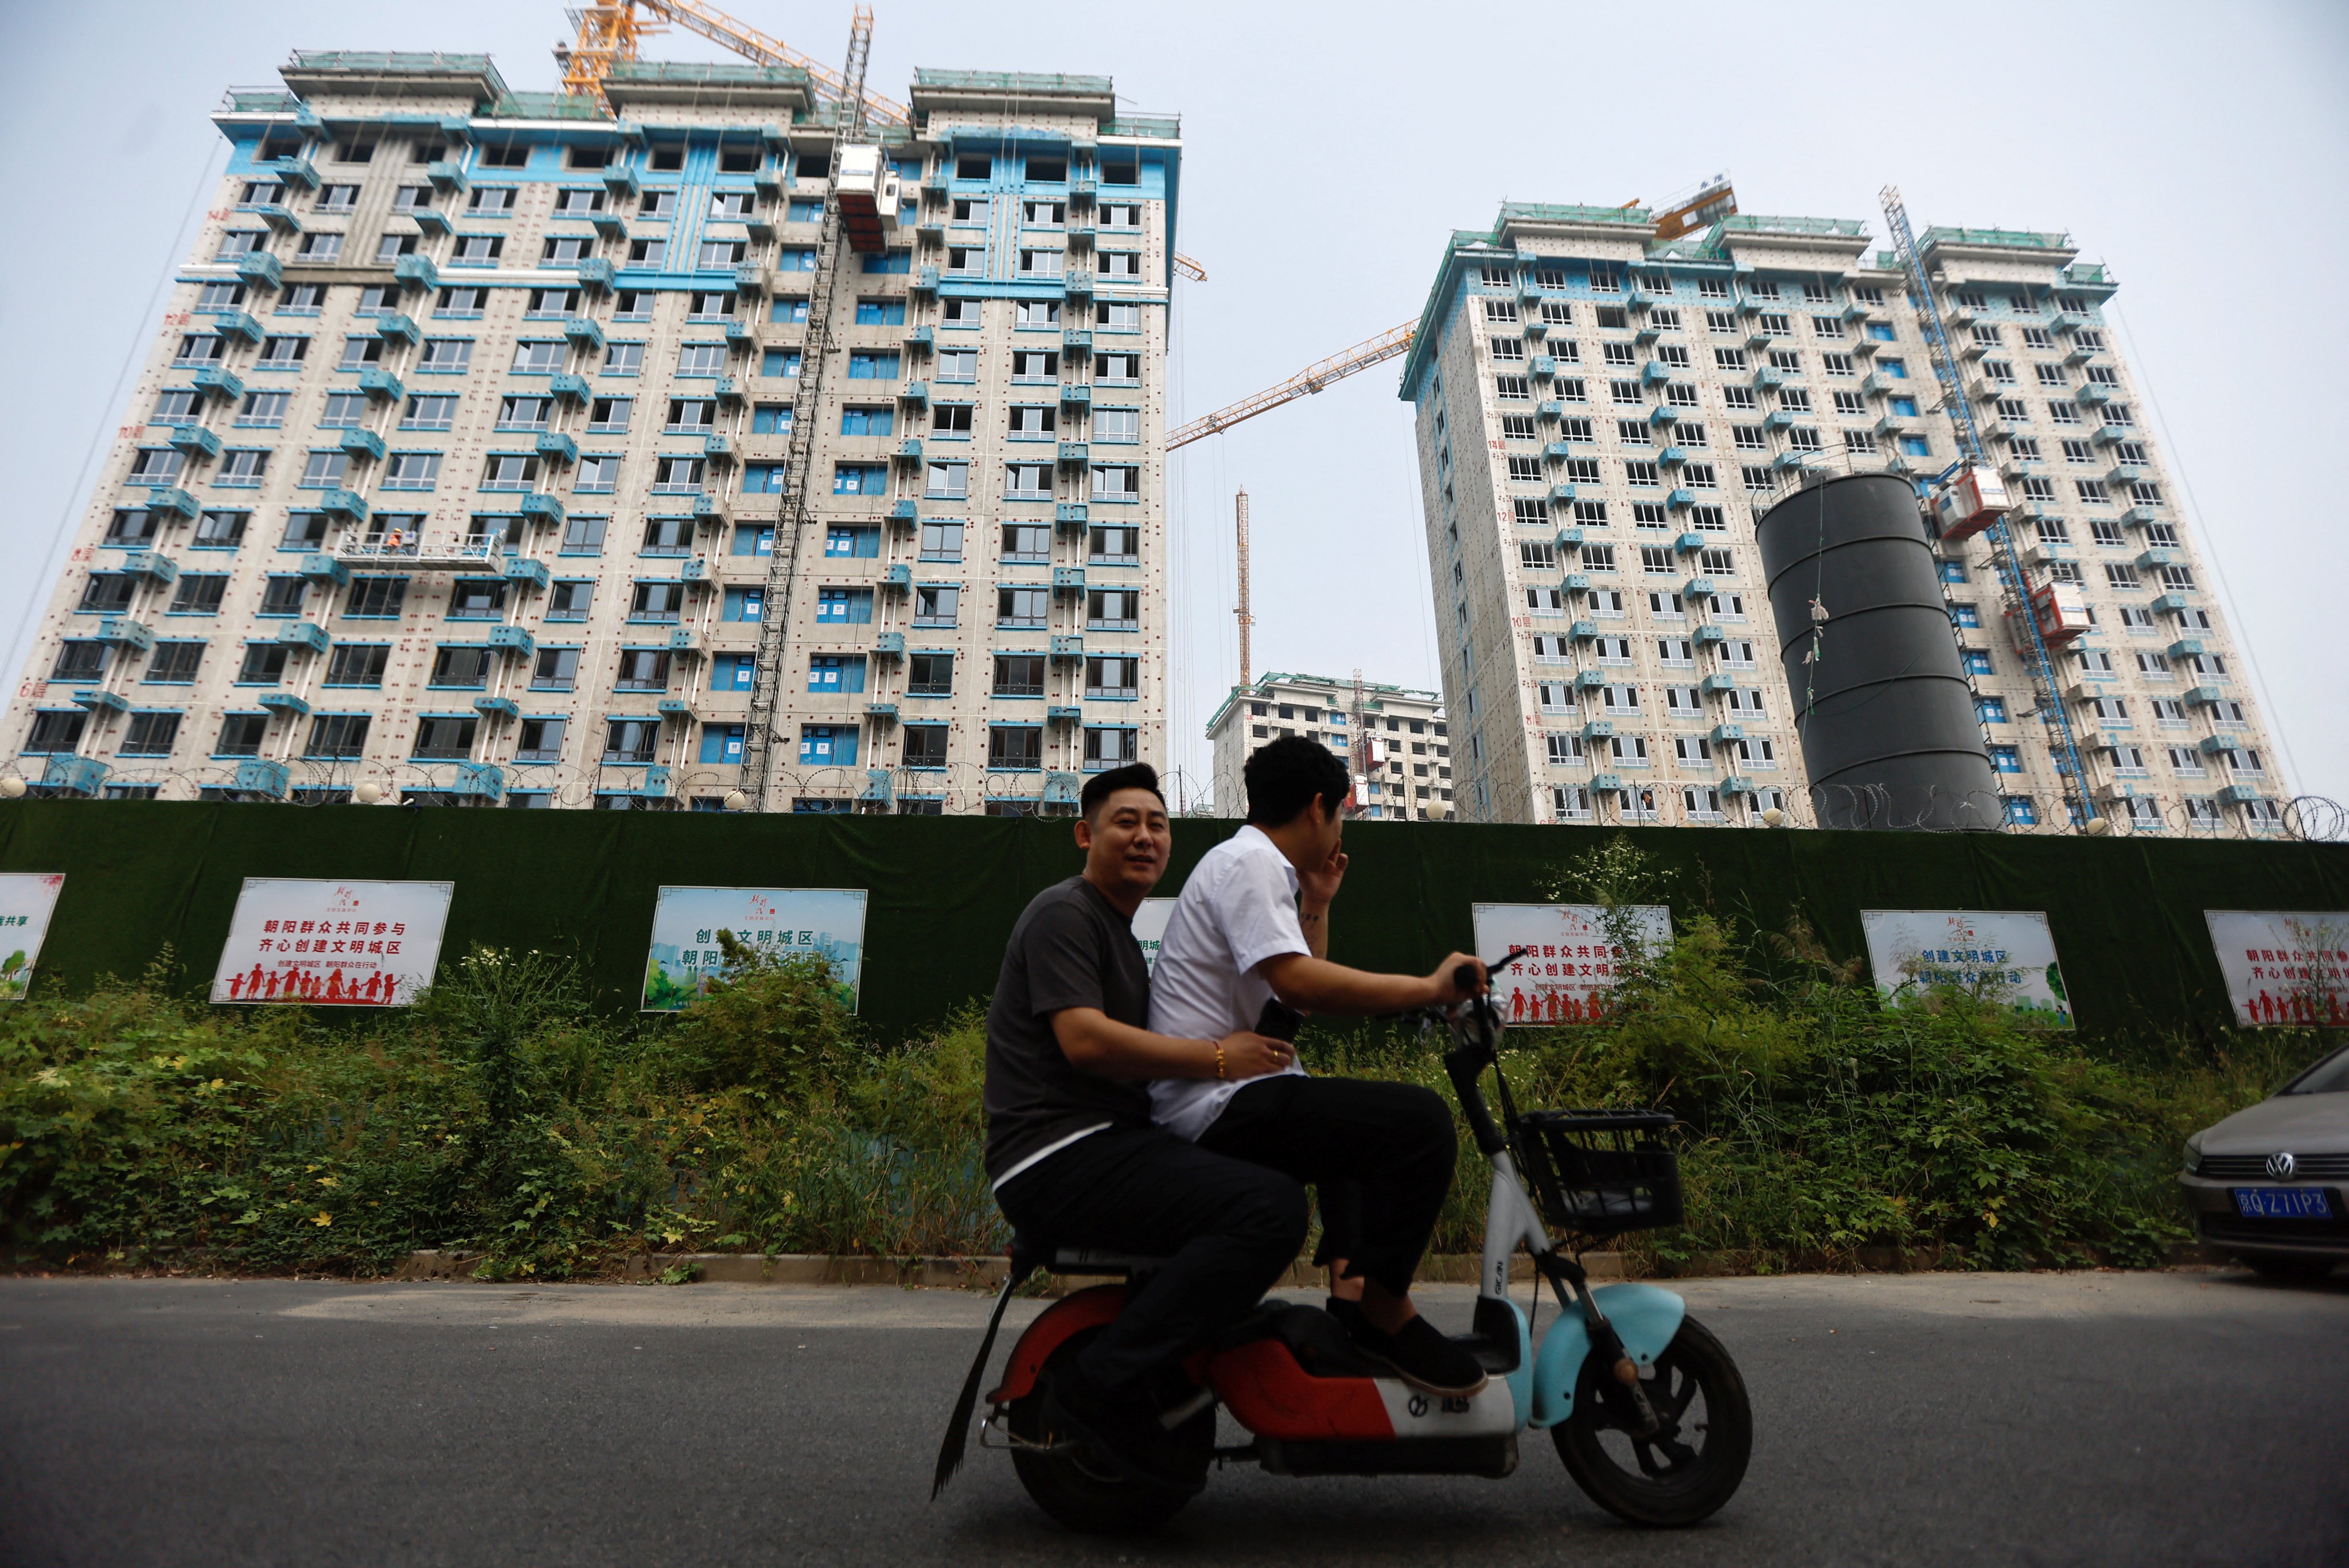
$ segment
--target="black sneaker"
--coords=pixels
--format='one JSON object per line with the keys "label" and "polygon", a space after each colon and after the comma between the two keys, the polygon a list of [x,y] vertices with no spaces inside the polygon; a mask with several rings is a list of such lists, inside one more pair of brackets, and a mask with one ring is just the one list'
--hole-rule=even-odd
{"label": "black sneaker", "polygon": [[1363,1357],[1420,1391],[1438,1398],[1464,1398],[1482,1391],[1489,1377],[1472,1355],[1417,1315],[1392,1336],[1375,1328],[1356,1302],[1331,1297],[1327,1309],[1344,1326]]}
{"label": "black sneaker", "polygon": [[1047,1429],[1076,1439],[1096,1460],[1122,1480],[1195,1491],[1204,1482],[1195,1467],[1183,1464],[1152,1403],[1139,1389],[1122,1398],[1102,1392],[1071,1366],[1055,1369],[1045,1381],[1043,1413]]}

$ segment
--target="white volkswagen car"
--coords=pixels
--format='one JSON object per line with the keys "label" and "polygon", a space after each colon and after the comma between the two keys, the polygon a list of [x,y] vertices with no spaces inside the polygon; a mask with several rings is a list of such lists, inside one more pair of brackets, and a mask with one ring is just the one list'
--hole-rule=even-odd
{"label": "white volkswagen car", "polygon": [[2321,1279],[2349,1256],[2349,1047],[2324,1057],[2269,1098],[2187,1139],[2182,1181],[2201,1241],[2274,1279]]}

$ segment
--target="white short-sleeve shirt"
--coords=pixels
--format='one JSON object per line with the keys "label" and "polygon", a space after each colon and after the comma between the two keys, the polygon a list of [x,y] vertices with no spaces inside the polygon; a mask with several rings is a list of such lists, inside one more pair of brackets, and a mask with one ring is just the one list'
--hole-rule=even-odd
{"label": "white short-sleeve shirt", "polygon": [[[1216,1039],[1255,1026],[1273,988],[1252,972],[1265,959],[1287,954],[1310,954],[1298,915],[1299,878],[1293,866],[1260,829],[1249,825],[1204,856],[1188,878],[1164,934],[1151,978],[1150,1031],[1180,1037]],[[1245,1080],[1159,1079],[1150,1084],[1154,1120],[1185,1139],[1197,1140]],[[1295,1062],[1281,1071],[1303,1075]]]}

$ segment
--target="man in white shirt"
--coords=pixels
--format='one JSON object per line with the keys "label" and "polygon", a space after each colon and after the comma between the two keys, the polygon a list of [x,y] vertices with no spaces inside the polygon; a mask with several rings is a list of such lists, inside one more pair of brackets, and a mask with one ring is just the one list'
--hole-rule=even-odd
{"label": "man in white shirt", "polygon": [[[1445,1397],[1473,1393],[1485,1379],[1475,1359],[1417,1315],[1409,1287],[1449,1189],[1457,1150],[1451,1107],[1433,1091],[1410,1085],[1307,1076],[1293,1060],[1261,1075],[1157,1079],[1150,1085],[1153,1120],[1208,1151],[1268,1167],[1319,1189],[1325,1236],[1319,1256],[1334,1272],[1330,1306],[1364,1352],[1423,1390]],[[1249,825],[1206,855],[1190,875],[1165,931],[1151,979],[1151,1032],[1213,1039],[1256,1028],[1268,1001],[1302,1010],[1367,1016],[1461,1000],[1453,975],[1464,963],[1485,975],[1474,955],[1454,953],[1427,977],[1371,974],[1328,963],[1328,912],[1348,864],[1340,844],[1350,780],[1342,760],[1317,743],[1288,736],[1257,749],[1245,765]]]}

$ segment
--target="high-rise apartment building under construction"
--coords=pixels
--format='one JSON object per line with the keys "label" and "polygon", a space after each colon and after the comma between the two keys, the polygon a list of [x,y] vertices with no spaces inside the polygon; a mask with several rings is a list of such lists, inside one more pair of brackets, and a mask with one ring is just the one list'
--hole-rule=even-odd
{"label": "high-rise apartment building under construction", "polygon": [[[1401,395],[1413,404],[1460,812],[1464,820],[1709,823],[1818,820],[1820,803],[1806,799],[1799,692],[1787,680],[1754,539],[1755,518],[1818,473],[1889,472],[1926,491],[1961,456],[1899,253],[1874,248],[1859,221],[1732,215],[1669,239],[1649,211],[1507,202],[1491,229],[1454,233],[1407,358]],[[1930,228],[1916,242],[1961,386],[2006,497],[2018,563],[2038,593],[2058,593],[2080,623],[2053,628],[2049,681],[2036,682],[2030,631],[2006,614],[1991,534],[1937,538],[1931,548],[2000,797],[1984,823],[2063,827],[2073,814],[2131,830],[2282,831],[2279,767],[2135,383],[2101,315],[2116,284],[2060,233]],[[2068,720],[2079,776],[2034,696],[2044,686]]]}
{"label": "high-rise apartment building under construction", "polygon": [[35,789],[84,797],[326,800],[388,795],[423,802],[582,807],[716,806],[736,792],[765,810],[1024,812],[1071,809],[1084,771],[1165,752],[1164,352],[1180,141],[1174,119],[1120,117],[1108,77],[923,70],[900,119],[871,124],[789,66],[619,63],[594,94],[513,93],[485,56],[305,53],[284,67],[284,89],[233,91],[213,119],[232,154],[49,607],[5,735]]}

